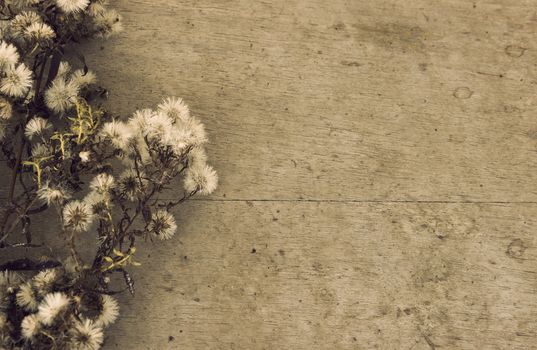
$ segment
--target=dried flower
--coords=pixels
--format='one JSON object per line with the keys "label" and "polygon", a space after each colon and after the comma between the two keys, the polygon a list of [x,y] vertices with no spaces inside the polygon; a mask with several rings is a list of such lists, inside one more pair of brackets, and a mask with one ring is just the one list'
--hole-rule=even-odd
{"label": "dried flower", "polygon": [[95,14],[93,20],[99,36],[107,38],[118,33],[122,31],[123,27],[122,26],[121,17],[117,11],[113,10],[105,10]]}
{"label": "dried flower", "polygon": [[110,191],[115,185],[115,181],[113,176],[105,173],[100,173],[102,174],[99,174],[93,178],[90,184],[90,188],[100,193],[105,193]]}
{"label": "dried flower", "polygon": [[13,67],[17,63],[19,59],[19,55],[16,47],[9,43],[5,42],[0,42],[0,70],[4,70]]}
{"label": "dried flower", "polygon": [[97,325],[90,320],[87,319],[82,321],[75,321],[73,328],[69,330],[69,334],[71,339],[69,349],[74,350],[96,350],[100,348],[102,344],[104,336],[103,335],[102,328]]}
{"label": "dried flower", "polygon": [[48,24],[41,22],[34,22],[24,29],[24,37],[28,38],[28,39],[37,41],[38,42],[42,42],[52,40],[56,35],[54,31]]}
{"label": "dried flower", "polygon": [[64,294],[60,292],[46,294],[43,300],[38,307],[38,316],[41,320],[44,325],[51,325],[60,312],[61,312],[69,305],[70,301],[68,297]]}
{"label": "dried flower", "polygon": [[199,146],[207,141],[205,130],[203,125],[195,118],[191,117],[188,121],[177,125],[173,132],[164,135],[164,142],[172,147],[177,154],[181,154],[188,148],[194,146]]}
{"label": "dried flower", "polygon": [[149,118],[155,114],[154,110],[148,109],[141,109],[143,110],[138,110],[135,112],[133,114],[129,119],[127,123],[133,130],[137,130],[141,132],[147,128]]}
{"label": "dried flower", "polygon": [[24,36],[25,31],[27,27],[28,27],[34,23],[38,23],[43,22],[41,18],[36,12],[30,11],[23,11],[15,16],[10,22],[9,26],[11,34],[15,37],[20,37]]}
{"label": "dried flower", "polygon": [[169,135],[173,129],[172,125],[173,121],[168,116],[163,113],[157,113],[152,115],[147,119],[146,123],[146,127],[143,133],[148,136],[148,138],[159,141],[170,138]]}
{"label": "dried flower", "polygon": [[89,0],[55,0],[56,4],[63,12],[68,13],[74,13],[79,12],[87,7],[89,3]]}
{"label": "dried flower", "polygon": [[83,151],[79,152],[79,157],[82,163],[86,163],[90,161],[90,152],[88,151]]}
{"label": "dried flower", "polygon": [[193,147],[188,154],[188,160],[189,166],[194,167],[200,167],[206,164],[207,160],[207,156],[204,148],[197,146],[198,147]]}
{"label": "dried flower", "polygon": [[145,177],[145,174],[141,173],[139,177],[137,173],[134,169],[126,169],[121,175],[119,179],[119,188],[120,192],[125,194],[130,200],[135,200],[137,193],[142,193],[144,188],[148,185],[148,181]]}
{"label": "dried flower", "polygon": [[218,181],[218,177],[216,173],[212,167],[208,165],[201,165],[199,166],[194,166],[188,169],[184,181],[184,187],[187,192],[191,193],[196,191],[203,195],[207,195],[211,193],[216,189]]}
{"label": "dried flower", "polygon": [[148,226],[148,232],[153,236],[162,240],[166,240],[171,238],[175,233],[177,226],[174,218],[171,214],[164,210],[159,210],[152,214],[151,219]]}
{"label": "dried flower", "polygon": [[45,202],[49,205],[54,204],[62,204],[63,202],[71,197],[67,190],[57,185],[52,187],[48,182],[38,190],[37,194],[39,199]]}
{"label": "dried flower", "polygon": [[48,156],[50,155],[50,151],[48,147],[44,144],[40,143],[39,144],[35,144],[32,148],[31,154],[34,159],[47,157]]}
{"label": "dried flower", "polygon": [[78,97],[80,87],[73,81],[66,81],[60,78],[56,78],[53,82],[49,89],[45,93],[45,102],[48,108],[55,112],[60,113],[65,111],[73,107],[77,97]]}
{"label": "dried flower", "polygon": [[112,204],[108,195],[103,192],[92,191],[84,198],[84,202],[90,209],[92,214],[98,217],[105,217],[111,208]]}
{"label": "dried flower", "polygon": [[82,88],[95,84],[97,80],[96,76],[93,72],[88,70],[88,71],[84,73],[84,71],[80,69],[76,69],[72,74],[70,78],[71,81],[76,85]]}
{"label": "dried flower", "polygon": [[[23,279],[12,272],[0,272],[0,349],[44,349],[52,347],[79,350],[98,350],[104,341],[103,329],[116,321],[119,315],[118,301],[105,292],[114,272],[122,272],[128,291],[134,294],[134,283],[129,269],[141,265],[133,259],[141,236],[163,240],[170,239],[177,230],[177,224],[169,209],[195,193],[209,194],[216,188],[217,175],[207,163],[207,156],[202,146],[207,140],[205,129],[182,99],[174,97],[164,99],[156,108],[136,111],[126,123],[115,119],[96,100],[106,97],[107,91],[96,86],[96,75],[86,67],[83,56],[70,51],[72,44],[89,37],[108,37],[122,29],[121,17],[116,11],[107,9],[108,0],[0,0],[0,109],[0,138],[2,150],[14,173],[8,206],[21,209],[6,211],[4,243],[19,242],[21,238],[9,237],[16,223],[27,242],[31,243],[35,222],[29,217],[42,211],[57,212],[69,257],[62,257],[61,266],[44,269],[30,278]],[[95,238],[93,234],[83,235],[78,233],[90,230],[93,222],[98,222],[96,254],[91,265],[78,250],[83,243],[78,240]],[[182,178],[188,191],[181,200],[162,206],[159,196]],[[84,65],[84,69],[75,69],[60,57],[73,58],[78,56]],[[51,261],[43,261],[43,266],[57,266]],[[50,256],[63,256],[61,252],[51,251]],[[77,192],[76,201],[70,198]]]}
{"label": "dried flower", "polygon": [[36,288],[39,294],[47,294],[50,290],[53,285],[57,280],[59,276],[58,269],[46,269],[41,271],[36,275],[32,279],[33,284]]}
{"label": "dried flower", "polygon": [[0,119],[5,119],[3,120],[10,119],[12,116],[12,106],[10,102],[6,99],[2,97],[0,97]]}
{"label": "dried flower", "polygon": [[17,304],[27,310],[32,311],[37,310],[38,304],[35,293],[31,285],[27,283],[21,285],[19,290],[16,295]]}
{"label": "dried flower", "polygon": [[63,202],[71,197],[67,190],[62,187],[58,185],[53,186],[47,183],[41,187],[37,192],[38,198],[45,202],[49,205],[54,204],[62,204]]}
{"label": "dried flower", "polygon": [[23,97],[28,90],[32,84],[32,73],[23,62],[15,68],[8,69],[6,76],[0,82],[0,92],[13,97]]}
{"label": "dried flower", "polygon": [[171,98],[164,99],[162,103],[158,105],[158,110],[166,115],[175,121],[179,120],[186,121],[190,119],[190,112],[189,108],[183,100],[180,98],[169,97]]}
{"label": "dried flower", "polygon": [[112,297],[108,295],[104,294],[101,297],[101,311],[98,317],[95,322],[98,325],[105,327],[115,322],[119,314],[119,306],[116,300]]}
{"label": "dried flower", "polygon": [[21,323],[21,330],[22,336],[26,339],[31,339],[36,335],[37,335],[41,327],[41,323],[38,315],[36,314],[30,314],[23,319]]}
{"label": "dried flower", "polygon": [[93,220],[93,216],[90,209],[86,203],[75,200],[66,204],[64,208],[63,213],[64,225],[71,228],[75,231],[79,232],[86,231]]}
{"label": "dried flower", "polygon": [[46,119],[39,117],[33,117],[27,124],[25,130],[25,134],[27,138],[31,139],[35,136],[42,136],[44,132],[52,127],[52,126]]}
{"label": "dried flower", "polygon": [[101,131],[101,136],[107,139],[116,147],[122,150],[127,150],[134,136],[132,129],[126,124],[115,120],[104,124]]}

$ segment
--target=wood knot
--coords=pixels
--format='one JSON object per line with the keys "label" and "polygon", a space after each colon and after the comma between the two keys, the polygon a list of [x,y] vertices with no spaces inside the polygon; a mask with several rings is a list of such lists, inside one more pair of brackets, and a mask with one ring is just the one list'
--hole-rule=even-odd
{"label": "wood knot", "polygon": [[521,239],[514,239],[509,245],[507,248],[506,253],[509,257],[517,259],[520,259],[523,255],[527,247]]}
{"label": "wood knot", "polygon": [[468,99],[472,96],[474,92],[467,87],[459,87],[453,92],[453,96],[459,99]]}

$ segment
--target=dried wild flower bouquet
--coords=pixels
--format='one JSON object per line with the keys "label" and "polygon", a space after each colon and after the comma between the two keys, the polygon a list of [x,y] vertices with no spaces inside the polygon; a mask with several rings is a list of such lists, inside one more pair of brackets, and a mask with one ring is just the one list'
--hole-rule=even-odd
{"label": "dried wild flower bouquet", "polygon": [[[114,322],[119,314],[118,304],[112,295],[122,290],[135,291],[128,268],[138,265],[134,257],[139,240],[166,240],[173,236],[177,228],[171,209],[196,194],[210,194],[217,186],[217,174],[207,163],[203,146],[207,139],[203,125],[191,115],[186,104],[179,98],[166,98],[155,110],[145,109],[137,111],[125,121],[113,118],[100,104],[107,92],[96,84],[96,75],[87,68],[83,56],[76,52],[75,44],[89,38],[106,38],[121,29],[120,15],[107,7],[107,0],[0,0],[0,143],[6,166],[11,174],[5,183],[8,191],[0,216],[0,258],[10,257],[0,268],[0,349],[99,349],[104,341],[103,328]],[[36,247],[47,246],[47,236],[38,245],[32,238],[32,215],[39,214],[58,221],[65,254],[53,252],[45,259],[33,260],[16,254]],[[92,261],[84,261],[78,246],[87,237],[93,237],[97,244]],[[174,201],[158,199],[161,192],[171,188],[174,193],[181,192]],[[117,274],[126,286],[115,291],[110,280]],[[176,191],[181,181],[183,190]]]}

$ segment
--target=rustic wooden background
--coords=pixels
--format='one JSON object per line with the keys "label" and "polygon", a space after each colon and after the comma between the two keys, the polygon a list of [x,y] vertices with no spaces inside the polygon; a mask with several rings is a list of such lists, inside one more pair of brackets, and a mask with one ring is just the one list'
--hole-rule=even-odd
{"label": "rustic wooden background", "polygon": [[216,194],[192,201],[177,211],[181,232],[169,243],[144,247],[143,266],[134,272],[138,290],[136,297],[122,296],[122,319],[108,332],[106,349],[537,349],[537,93],[537,10],[534,0],[331,0],[223,0],[119,0],[113,4],[124,16],[125,32],[111,41],[85,46],[91,65],[111,92],[111,108],[125,116],[139,107],[152,107],[165,95],[183,96],[206,125],[211,139],[207,150],[222,179]]}

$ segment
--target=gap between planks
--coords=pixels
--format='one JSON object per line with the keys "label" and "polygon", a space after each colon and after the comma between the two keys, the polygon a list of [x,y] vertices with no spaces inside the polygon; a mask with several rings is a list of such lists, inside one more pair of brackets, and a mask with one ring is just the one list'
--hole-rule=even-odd
{"label": "gap between planks", "polygon": [[[407,204],[411,204],[415,203],[418,204],[524,204],[533,205],[537,204],[537,201],[468,201],[446,200],[384,200],[362,199],[364,200],[356,199],[277,199],[238,199],[216,198],[192,198],[188,201],[213,202],[293,202],[316,203],[343,203],[386,204],[400,203]],[[167,198],[162,200],[168,200]]]}
{"label": "gap between planks", "polygon": [[[187,201],[208,202],[228,202],[232,203],[237,202],[249,202],[298,203],[335,203],[382,204],[479,204],[492,205],[496,204],[519,205],[537,205],[537,201],[479,201],[435,200],[386,200],[364,199],[255,199],[211,198],[191,198]],[[177,198],[161,198],[161,201],[172,201]],[[0,201],[5,201],[7,198],[0,197]]]}

